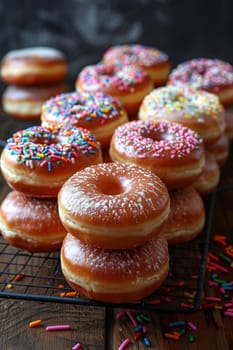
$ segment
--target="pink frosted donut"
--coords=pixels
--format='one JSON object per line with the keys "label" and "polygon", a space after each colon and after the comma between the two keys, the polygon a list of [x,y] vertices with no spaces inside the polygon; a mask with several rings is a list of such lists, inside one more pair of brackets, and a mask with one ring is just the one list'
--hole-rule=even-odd
{"label": "pink frosted donut", "polygon": [[92,92],[101,91],[108,95],[109,95],[122,101],[126,110],[130,116],[135,115],[144,96],[152,90],[153,86],[152,80],[144,70],[138,67],[132,65],[124,66],[119,64],[115,65],[101,63],[97,63],[99,64],[84,67],[78,76],[76,82],[76,89],[81,91]]}
{"label": "pink frosted donut", "polygon": [[69,124],[78,127],[82,127],[88,129],[95,135],[96,139],[100,142],[102,147],[108,146],[112,135],[116,127],[128,121],[128,116],[120,101],[101,92],[88,93],[84,92],[77,92],[79,91],[57,95],[50,99],[43,104],[41,118],[43,125],[48,125]]}
{"label": "pink frosted donut", "polygon": [[125,65],[135,64],[144,69],[151,77],[156,87],[165,84],[171,67],[169,59],[167,54],[155,48],[149,47],[143,45],[137,44],[132,44],[130,45],[119,45],[111,47],[106,51],[103,57],[103,62],[113,64],[121,63]]}
{"label": "pink frosted donut", "polygon": [[192,130],[177,123],[166,122],[140,121],[139,120],[126,123],[116,129],[112,138],[109,152],[111,159],[115,162],[132,163],[149,169],[163,180],[169,189],[186,186],[194,181],[200,174],[204,165],[204,152],[202,139]]}
{"label": "pink frosted donut", "polygon": [[65,278],[72,288],[88,298],[100,301],[117,303],[134,301],[139,300],[151,294],[163,283],[167,276],[169,268],[169,256],[167,242],[164,236],[160,235],[157,239],[153,239],[145,244],[133,249],[127,250],[116,250],[96,248],[88,244],[83,243],[70,234],[67,234],[63,242],[61,253],[61,268]]}
{"label": "pink frosted donut", "polygon": [[3,81],[10,84],[21,85],[21,86],[30,85],[46,84],[62,82],[66,78],[68,67],[66,59],[63,53],[59,50],[49,47],[31,47],[29,48],[25,48],[14,50],[9,52],[3,57],[1,65],[1,77]]}
{"label": "pink frosted donut", "polygon": [[233,66],[230,64],[219,59],[197,58],[193,59],[180,64],[175,68],[171,72],[168,78],[168,84],[180,86],[189,85],[196,89],[211,92],[217,95],[224,106],[233,103]]}

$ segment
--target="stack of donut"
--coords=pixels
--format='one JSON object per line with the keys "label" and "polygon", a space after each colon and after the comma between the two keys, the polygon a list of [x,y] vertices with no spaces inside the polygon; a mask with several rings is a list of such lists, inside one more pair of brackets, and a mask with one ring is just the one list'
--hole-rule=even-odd
{"label": "stack of donut", "polygon": [[56,49],[49,47],[33,47],[29,48],[19,49],[8,52],[3,58],[1,64],[1,79],[8,85],[5,90],[2,97],[2,106],[4,111],[9,115],[21,120],[31,121],[40,119],[41,109],[42,103],[51,97],[62,92],[68,91],[68,87],[64,81],[67,74],[68,67],[66,59],[62,52]]}
{"label": "stack of donut", "polygon": [[78,91],[95,92],[100,91],[120,100],[123,104],[128,114],[130,119],[135,119],[140,105],[144,97],[152,90],[154,86],[159,86],[165,84],[170,70],[170,62],[167,55],[157,49],[141,45],[120,45],[108,49],[103,56],[102,61],[94,65],[85,66],[77,76],[75,85]]}
{"label": "stack of donut", "polygon": [[205,221],[205,213],[203,200],[198,192],[193,186],[202,172],[204,167],[204,150],[202,138],[196,132],[181,124],[169,121],[135,120],[127,123],[117,128],[112,138],[109,151],[111,160],[115,162],[129,163],[141,166],[151,170],[155,174],[161,178],[168,188],[171,201],[171,208],[169,217],[165,229],[165,236],[170,244],[182,243],[193,239],[202,231]]}
{"label": "stack of donut", "polygon": [[6,145],[1,154],[1,171],[6,181],[13,190],[7,194],[0,207],[0,229],[3,236],[12,246],[32,252],[41,252],[59,250],[66,232],[60,220],[58,212],[57,197],[58,192],[65,181],[73,174],[86,166],[100,162],[102,162],[102,155],[99,143],[87,129],[61,125],[52,127],[34,126],[14,133],[11,138],[7,140]]}
{"label": "stack of donut", "polygon": [[166,187],[160,178],[147,169],[135,165],[111,162],[93,165],[78,172],[68,179],[62,187],[58,196],[59,216],[68,233],[64,239],[61,251],[61,266],[63,274],[70,286],[81,294],[89,298],[101,301],[116,303],[136,301],[149,295],[157,289],[167,277],[169,266],[169,258],[167,242],[163,233],[163,229],[166,224],[170,208],[170,198]]}
{"label": "stack of donut", "polygon": [[189,85],[196,89],[210,92],[218,96],[221,103],[225,109],[225,117],[226,127],[225,134],[231,141],[233,138],[233,66],[230,64],[219,59],[213,59],[202,57],[189,60],[179,64],[179,65],[172,70],[168,78],[168,84],[183,87]]}
{"label": "stack of donut", "polygon": [[139,118],[142,120],[147,120],[162,121],[167,120],[179,123],[197,132],[202,138],[204,143],[206,159],[205,166],[201,175],[196,181],[195,186],[199,191],[201,195],[205,195],[213,191],[218,186],[220,175],[220,167],[227,159],[229,152],[229,144],[228,139],[225,134],[225,126],[224,109],[217,96],[211,93],[205,91],[193,89],[194,88],[168,85],[154,90],[144,98],[139,111]]}

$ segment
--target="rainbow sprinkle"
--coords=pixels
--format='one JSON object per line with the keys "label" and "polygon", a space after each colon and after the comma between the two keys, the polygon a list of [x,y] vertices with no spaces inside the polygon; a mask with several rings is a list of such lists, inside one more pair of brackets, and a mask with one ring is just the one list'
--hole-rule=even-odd
{"label": "rainbow sprinkle", "polygon": [[125,65],[136,64],[147,67],[155,65],[164,62],[168,61],[168,55],[165,53],[157,49],[137,44],[132,44],[130,45],[119,45],[109,48],[104,55],[103,61],[116,63],[120,62]]}
{"label": "rainbow sprinkle", "polygon": [[56,96],[50,99],[43,104],[42,109],[42,119],[54,122],[59,123],[71,124],[77,126],[82,126],[83,122],[87,122],[86,125],[95,120],[100,124],[104,124],[108,121],[118,117],[124,113],[123,107],[120,101],[101,92],[91,93],[81,92],[64,93]]}
{"label": "rainbow sprinkle", "polygon": [[80,154],[96,154],[100,148],[95,138],[87,129],[81,128],[75,128],[71,126],[52,126],[48,127],[38,126],[34,126],[24,130],[20,130],[7,140],[6,149],[15,157],[16,161],[33,169],[38,162],[41,167],[47,167],[47,171],[52,171],[54,165],[62,166],[66,163],[74,163]]}
{"label": "rainbow sprinkle", "polygon": [[177,123],[172,123],[163,121],[161,122],[145,121],[138,120],[126,123],[116,129],[113,138],[114,148],[116,148],[118,153],[126,153],[127,157],[152,158],[163,158],[167,157],[170,159],[186,157],[190,156],[191,152],[198,150],[202,147],[202,140],[194,131]]}
{"label": "rainbow sprinkle", "polygon": [[169,78],[169,84],[181,86],[188,84],[197,89],[201,89],[209,91],[218,92],[221,87],[226,86],[233,85],[233,66],[230,64],[218,59],[210,59],[201,57],[186,61],[180,64],[170,73]]}
{"label": "rainbow sprinkle", "polygon": [[135,92],[135,87],[143,82],[149,78],[147,73],[142,69],[138,67],[132,65],[128,65],[124,66],[120,64],[113,65],[105,64],[100,62],[99,64],[87,66],[83,68],[78,77],[78,86],[82,86],[82,89],[87,91],[91,90],[96,92],[102,88],[107,88],[111,87],[118,90],[133,93]]}
{"label": "rainbow sprinkle", "polygon": [[195,90],[187,87],[186,88],[177,86],[167,86],[155,89],[145,97],[143,102],[142,113],[146,109],[147,118],[156,119],[156,116],[170,116],[175,119],[175,115],[174,112],[182,113],[182,117],[185,119],[193,119],[197,120],[200,124],[203,123],[204,114],[217,119],[219,115],[223,110],[223,108],[217,96],[209,92]]}

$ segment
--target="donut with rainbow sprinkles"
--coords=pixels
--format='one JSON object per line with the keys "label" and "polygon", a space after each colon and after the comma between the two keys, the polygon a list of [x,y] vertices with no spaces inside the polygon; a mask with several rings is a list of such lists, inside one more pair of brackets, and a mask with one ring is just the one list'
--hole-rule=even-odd
{"label": "donut with rainbow sprinkles", "polygon": [[56,197],[59,189],[69,176],[87,166],[102,162],[102,155],[100,145],[92,134],[86,129],[60,125],[47,127],[41,126],[33,126],[26,129],[17,131],[7,141],[1,155],[1,170],[5,179],[12,188],[27,195],[37,197]]}

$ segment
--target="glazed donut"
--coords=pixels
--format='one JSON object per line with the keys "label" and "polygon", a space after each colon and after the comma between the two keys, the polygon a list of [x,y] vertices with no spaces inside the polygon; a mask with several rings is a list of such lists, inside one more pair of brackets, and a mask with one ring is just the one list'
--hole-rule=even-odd
{"label": "glazed donut", "polygon": [[103,163],[88,167],[69,178],[62,187],[58,195],[58,200],[59,214],[62,222],[66,230],[83,242],[97,247],[109,249],[128,249],[143,244],[160,233],[169,214],[169,196],[166,188],[162,181],[149,170],[129,164]]}
{"label": "glazed donut", "polygon": [[62,242],[66,234],[66,232],[60,220],[58,213],[57,199],[40,199],[26,196],[21,192],[11,191],[4,199],[0,207],[0,229],[3,236],[12,246],[32,252],[47,252],[59,250],[61,248]]}
{"label": "glazed donut", "polygon": [[207,195],[212,192],[216,189],[219,183],[220,179],[220,168],[217,161],[215,157],[211,152],[205,151],[205,164],[202,172],[198,178],[193,184],[193,186],[198,192],[201,196],[203,196]]}
{"label": "glazed donut", "polygon": [[43,104],[41,118],[42,124],[45,125],[70,124],[76,127],[82,127],[88,129],[95,135],[96,139],[100,142],[102,147],[105,147],[109,145],[111,137],[116,127],[128,121],[128,116],[120,101],[101,92],[88,93],[84,92],[72,92],[70,93],[61,94],[50,99]]}
{"label": "glazed donut", "polygon": [[226,107],[224,112],[225,114],[226,129],[226,133],[230,141],[232,141],[233,139],[233,105]]}
{"label": "glazed donut", "polygon": [[47,47],[33,47],[29,48],[24,48],[11,51],[4,56],[1,63],[1,78],[4,82],[15,85],[34,85],[52,83],[57,83],[61,82],[66,78],[68,67],[66,59],[63,53],[55,48]]}
{"label": "glazed donut", "polygon": [[85,167],[102,161],[102,155],[100,147],[93,136],[88,130],[81,128],[75,128],[71,126],[53,126],[49,127],[33,126],[15,133],[7,142],[1,154],[1,167],[2,173],[9,185],[14,189],[22,192],[28,195],[38,197],[55,197],[65,180],[77,171]]}
{"label": "glazed donut", "polygon": [[101,91],[115,98],[118,98],[123,104],[129,116],[134,117],[145,95],[146,95],[152,90],[153,86],[152,80],[144,70],[138,67],[131,65],[126,66],[120,65],[113,65],[101,63],[97,63],[99,64],[84,67],[76,79],[76,89],[81,91],[92,92]]}
{"label": "glazed donut", "polygon": [[154,90],[144,98],[139,111],[139,119],[144,120],[168,120],[174,122],[180,123],[194,130],[202,137],[205,144],[209,144],[217,140],[221,136],[225,129],[225,120],[223,108],[219,101],[218,97],[213,94],[203,91],[199,91],[189,88],[174,86],[166,86]]}
{"label": "glazed donut", "polygon": [[169,192],[170,197],[171,201],[171,207],[170,212],[164,232],[165,237],[167,240],[169,245],[179,244],[193,239],[200,234],[204,227],[205,221],[205,209],[203,201],[201,197],[197,191],[191,186],[179,189]]}
{"label": "glazed donut", "polygon": [[204,152],[202,139],[192,130],[180,124],[163,121],[148,121],[136,120],[124,124],[116,129],[112,138],[109,151],[110,157],[114,162],[130,163],[144,167],[150,170],[158,176],[159,176],[169,189],[186,186],[194,181],[201,173],[204,166]]}
{"label": "glazed donut", "polygon": [[155,48],[149,47],[143,45],[137,44],[132,44],[128,45],[119,45],[111,47],[105,52],[102,61],[108,64],[115,64],[120,63],[124,65],[129,65],[133,64],[137,65],[145,70],[149,74],[153,81],[155,86],[160,86],[165,84],[170,70],[171,66],[168,55],[165,53]]}
{"label": "glazed donut", "polygon": [[228,63],[218,59],[199,58],[195,58],[188,61],[182,63],[172,70],[168,78],[168,85],[174,85],[183,87],[188,84],[194,88],[200,90],[204,90],[216,94],[219,98],[221,103],[225,106],[233,103],[233,66]]}
{"label": "glazed donut", "polygon": [[68,91],[68,87],[64,82],[59,84],[34,86],[27,87],[29,86],[24,87],[11,85],[8,86],[3,93],[2,100],[2,105],[4,112],[18,119],[23,120],[40,120],[42,104],[51,97],[64,92]]}
{"label": "glazed donut", "polygon": [[63,242],[61,253],[61,268],[64,276],[70,286],[81,294],[89,298],[104,302],[119,303],[135,301],[139,300],[151,294],[163,283],[167,276],[169,268],[169,258],[167,242],[163,234],[158,236],[160,237],[151,240],[145,244],[136,248],[128,250],[116,250],[95,248],[90,245],[83,243],[70,234],[67,234]]}
{"label": "glazed donut", "polygon": [[223,133],[213,144],[208,147],[206,147],[206,150],[214,154],[215,158],[221,168],[224,165],[228,158],[230,153],[230,141],[226,133]]}

